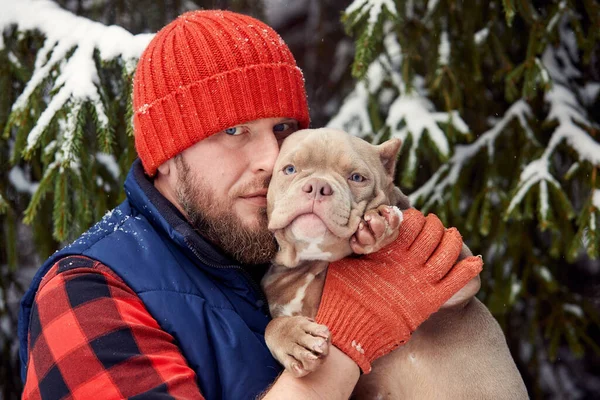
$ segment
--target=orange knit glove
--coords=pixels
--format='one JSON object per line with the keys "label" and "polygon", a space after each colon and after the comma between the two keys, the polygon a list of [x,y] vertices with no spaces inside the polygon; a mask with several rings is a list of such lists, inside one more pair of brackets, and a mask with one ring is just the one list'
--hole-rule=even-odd
{"label": "orange knit glove", "polygon": [[396,241],[378,252],[359,258],[346,258],[329,265],[319,310],[315,319],[320,324],[326,325],[331,332],[333,344],[355,361],[364,373],[370,372],[372,361],[390,352],[407,341],[416,328],[482,270],[483,261],[480,257],[473,256],[456,263],[463,243],[460,233],[454,228],[446,230],[437,216],[431,214],[426,217],[414,208],[403,212],[404,218]]}

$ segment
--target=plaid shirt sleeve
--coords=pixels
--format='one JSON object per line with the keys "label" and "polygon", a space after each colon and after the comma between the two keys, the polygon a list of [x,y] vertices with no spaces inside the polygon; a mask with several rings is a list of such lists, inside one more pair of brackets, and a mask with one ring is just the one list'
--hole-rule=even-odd
{"label": "plaid shirt sleeve", "polygon": [[140,298],[115,274],[106,266],[89,258],[78,256],[64,258],[53,266],[43,279],[35,299],[30,322],[28,347],[29,361],[23,399],[75,399],[168,398],[203,399],[195,380],[196,376],[175,344],[173,337],[163,330],[145,308]]}

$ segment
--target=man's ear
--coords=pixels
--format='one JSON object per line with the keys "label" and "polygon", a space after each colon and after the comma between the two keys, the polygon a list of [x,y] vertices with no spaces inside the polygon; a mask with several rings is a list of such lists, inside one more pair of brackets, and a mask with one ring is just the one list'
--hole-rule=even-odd
{"label": "man's ear", "polygon": [[160,165],[157,169],[159,173],[166,176],[169,175],[170,171],[171,158]]}
{"label": "man's ear", "polygon": [[387,140],[387,141],[377,146],[381,161],[386,172],[390,176],[394,177],[395,168],[399,151],[401,147],[402,141],[397,138]]}

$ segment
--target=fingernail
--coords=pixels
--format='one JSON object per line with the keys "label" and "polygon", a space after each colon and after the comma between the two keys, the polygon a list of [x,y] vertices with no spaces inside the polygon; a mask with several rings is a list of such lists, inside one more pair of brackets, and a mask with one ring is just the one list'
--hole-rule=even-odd
{"label": "fingernail", "polygon": [[360,230],[364,229],[364,223],[362,222],[360,222],[359,227]]}

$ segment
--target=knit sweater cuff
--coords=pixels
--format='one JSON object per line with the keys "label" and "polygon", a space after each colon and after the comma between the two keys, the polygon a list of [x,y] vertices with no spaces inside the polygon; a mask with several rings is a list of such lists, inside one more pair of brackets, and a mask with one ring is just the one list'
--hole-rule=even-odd
{"label": "knit sweater cuff", "polygon": [[332,344],[354,360],[365,375],[371,371],[371,363],[376,359],[390,352],[406,342],[410,337],[411,333],[408,327],[401,322],[401,317],[395,324],[388,321],[381,321],[370,311],[369,307],[349,301],[343,294],[338,292],[332,295],[325,291],[316,318],[317,322],[328,327],[332,336]]}

